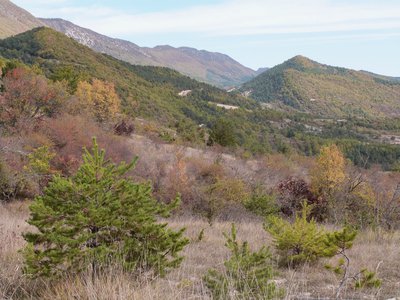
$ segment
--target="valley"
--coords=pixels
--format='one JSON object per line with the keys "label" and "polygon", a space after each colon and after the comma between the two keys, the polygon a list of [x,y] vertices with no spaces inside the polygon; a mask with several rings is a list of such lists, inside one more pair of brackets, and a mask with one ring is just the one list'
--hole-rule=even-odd
{"label": "valley", "polygon": [[[199,5],[179,2],[130,3],[119,1],[108,4],[68,1],[34,1],[24,3],[43,15],[40,19],[7,0],[0,0],[0,240],[0,299],[172,299],[248,300],[297,299],[373,299],[393,300],[400,295],[400,78],[323,64],[301,55],[270,64],[291,51],[281,50],[295,41],[297,49],[321,47],[319,53],[328,45],[340,46],[341,38],[326,28],[362,26],[356,13],[342,14],[355,8],[337,2],[293,3],[284,8],[284,14],[268,15],[270,9],[281,8],[281,4],[249,1],[245,7],[238,1]],[[249,62],[258,59],[259,68],[249,68],[225,54],[187,47],[158,46],[141,48],[133,38],[147,35],[154,39],[161,34],[168,36],[173,46],[189,34],[206,43],[217,40],[229,53],[246,54]],[[127,20],[139,28],[123,28],[131,33],[129,41],[106,36],[63,19],[72,13],[75,20],[88,19],[86,24],[104,24],[116,30]],[[372,48],[375,66],[384,65],[385,57],[374,52],[392,53],[384,42],[397,36],[384,31]],[[370,6],[357,2],[363,17],[371,23]],[[354,50],[349,46],[345,54],[331,50],[344,63]],[[377,33],[362,35],[363,43],[377,40]],[[382,1],[382,15],[397,11]],[[303,4],[312,11],[297,16]],[[307,26],[316,22],[319,33]],[[368,62],[360,53],[354,60]],[[318,11],[327,19],[321,22]]]}

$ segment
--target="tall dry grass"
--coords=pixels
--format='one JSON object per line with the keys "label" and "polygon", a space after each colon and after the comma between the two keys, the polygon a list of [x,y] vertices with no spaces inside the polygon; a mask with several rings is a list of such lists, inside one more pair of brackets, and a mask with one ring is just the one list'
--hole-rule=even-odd
{"label": "tall dry grass", "polygon": [[[30,280],[22,275],[22,260],[19,251],[25,244],[20,234],[30,228],[24,221],[28,216],[26,203],[16,202],[11,204],[0,206],[0,299],[102,299],[106,300],[133,299],[165,300],[172,299],[209,299],[209,295],[202,281],[202,277],[209,268],[222,268],[224,260],[229,256],[222,233],[230,230],[231,221],[216,221],[211,228],[206,221],[196,218],[178,217],[169,221],[172,227],[187,227],[186,234],[192,241],[184,250],[185,259],[180,267],[163,278],[155,278],[145,275],[138,279],[115,266],[94,274],[90,270],[78,276],[67,276],[56,282],[41,280]],[[350,285],[341,293],[342,299],[387,299],[400,296],[400,232],[365,231],[359,235],[353,248],[349,252],[351,260],[351,270],[355,271],[365,267],[375,270],[378,265],[377,274],[383,281],[382,287],[378,289],[353,290]],[[286,299],[328,299],[333,297],[339,282],[337,278],[323,267],[324,262],[294,270],[279,270],[279,275],[276,279],[277,284],[285,288],[287,292]],[[252,248],[256,249],[264,245],[271,245],[271,239],[262,227],[262,220],[247,218],[246,220],[237,222],[238,238],[249,241]],[[198,235],[204,228],[204,240],[198,241]]]}

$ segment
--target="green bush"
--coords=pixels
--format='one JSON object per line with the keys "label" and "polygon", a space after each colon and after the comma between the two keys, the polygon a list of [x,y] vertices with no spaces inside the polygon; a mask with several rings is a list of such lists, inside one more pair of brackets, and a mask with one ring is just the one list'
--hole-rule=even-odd
{"label": "green bush", "polygon": [[34,174],[38,176],[45,176],[50,174],[51,172],[51,160],[55,157],[55,153],[54,153],[50,150],[48,146],[42,146],[35,149],[30,153],[29,153],[27,157],[28,159],[28,163],[25,167],[26,170],[30,173]]}
{"label": "green bush", "polygon": [[336,247],[327,243],[327,236],[328,232],[322,227],[318,225],[314,219],[309,219],[309,217],[312,207],[304,203],[301,213],[297,213],[293,223],[276,216],[270,216],[264,226],[265,230],[271,234],[274,240],[274,244],[280,256],[279,260],[281,265],[294,266],[308,262],[313,262],[323,257],[330,257],[336,254]]}
{"label": "green bush", "polygon": [[355,288],[360,288],[358,289],[365,288],[377,288],[381,287],[382,283],[382,279],[376,278],[376,273],[370,271],[366,269],[362,269],[364,270],[361,270],[357,279],[355,283]]}
{"label": "green bush", "polygon": [[357,235],[357,231],[345,226],[342,230],[333,232],[328,234],[326,244],[329,246],[336,248],[336,255],[340,257],[335,265],[326,264],[325,268],[332,271],[340,278],[340,282],[336,292],[336,299],[340,297],[340,292],[348,281],[354,281],[354,288],[360,288],[368,287],[371,288],[377,288],[381,286],[382,281],[376,277],[376,273],[372,272],[367,269],[363,269],[355,274],[350,274],[350,259],[346,251],[351,248]]}
{"label": "green bush", "polygon": [[210,144],[216,143],[222,146],[227,147],[233,146],[237,145],[238,141],[237,142],[236,130],[234,124],[230,121],[226,119],[221,118],[217,120],[216,120],[211,129],[210,136]]}
{"label": "green bush", "polygon": [[28,197],[32,195],[33,186],[32,182],[28,180],[25,175],[21,173],[17,173],[9,168],[6,163],[5,163],[0,160],[0,202],[8,202],[20,198]]}
{"label": "green bush", "polygon": [[94,139],[93,154],[86,150],[83,156],[84,162],[74,176],[65,179],[56,174],[42,195],[36,198],[30,208],[31,216],[27,222],[38,229],[23,235],[28,244],[23,252],[25,260],[25,273],[34,276],[55,276],[67,271],[76,273],[90,266],[95,270],[110,263],[120,263],[128,272],[152,270],[161,274],[179,265],[183,258],[179,253],[189,241],[182,237],[184,229],[173,231],[164,223],[157,222],[158,216],[167,217],[172,210],[178,206],[179,197],[169,205],[162,205],[153,198],[150,184],[134,183],[126,174],[134,167],[136,159],[128,164],[116,165],[106,160],[104,151],[99,149]]}
{"label": "green bush", "polygon": [[211,224],[218,215],[229,205],[242,204],[247,202],[250,196],[250,191],[248,187],[244,181],[240,179],[223,177],[216,176],[215,178],[212,178],[212,182],[208,183],[205,189],[206,199],[206,215],[208,220]]}
{"label": "green bush", "polygon": [[263,193],[262,191],[257,190],[253,192],[251,196],[248,200],[244,202],[245,207],[252,212],[258,215],[265,217],[276,214],[279,212],[279,208],[277,204],[275,195]]}
{"label": "green bush", "polygon": [[213,299],[274,299],[283,297],[284,291],[276,287],[276,285],[272,280],[275,274],[273,267],[270,251],[264,247],[255,252],[250,251],[249,246],[247,242],[239,243],[236,238],[236,229],[233,223],[230,236],[224,233],[226,240],[226,247],[231,251],[231,258],[224,263],[225,269],[222,273],[214,269],[209,270],[207,274],[203,278],[206,286],[209,289]]}
{"label": "green bush", "polygon": [[14,198],[16,193],[17,193],[17,189],[15,185],[13,185],[10,176],[9,171],[5,164],[1,161],[0,162],[0,195],[1,199],[0,200],[5,202],[10,200]]}

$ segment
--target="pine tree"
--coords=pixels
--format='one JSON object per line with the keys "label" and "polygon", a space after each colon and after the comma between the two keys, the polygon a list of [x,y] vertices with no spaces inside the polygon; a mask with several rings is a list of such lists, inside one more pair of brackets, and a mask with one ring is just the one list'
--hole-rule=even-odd
{"label": "pine tree", "polygon": [[28,223],[36,227],[36,231],[24,235],[28,245],[23,251],[25,260],[25,272],[33,276],[56,276],[66,271],[79,272],[90,266],[97,268],[113,263],[119,263],[128,271],[153,270],[162,274],[170,269],[179,265],[183,258],[179,253],[188,243],[187,239],[182,237],[184,229],[174,231],[168,228],[166,223],[157,222],[157,216],[167,217],[179,204],[179,197],[167,205],[159,204],[152,196],[151,185],[136,183],[125,175],[135,166],[136,158],[129,164],[123,163],[116,165],[105,159],[105,150],[100,150],[95,139],[92,153],[85,149],[82,165],[74,176],[66,178],[56,175],[45,190],[43,195],[36,198],[30,208],[31,214]]}
{"label": "pine tree", "polygon": [[280,263],[283,265],[295,266],[309,262],[313,262],[323,257],[331,257],[336,254],[336,246],[327,243],[328,232],[322,227],[318,225],[314,219],[309,219],[312,207],[305,202],[303,202],[303,208],[301,213],[297,213],[293,223],[276,216],[269,217],[264,226],[265,230],[271,234],[274,239],[275,246],[280,256]]}
{"label": "pine tree", "polygon": [[224,263],[225,268],[225,272],[221,273],[214,269],[209,270],[204,277],[205,283],[212,295],[213,299],[227,299],[231,298],[238,299],[276,299],[284,295],[284,291],[276,287],[276,285],[272,280],[275,274],[272,264],[272,260],[270,251],[264,247],[255,252],[251,252],[247,242],[239,243],[237,237],[236,227],[232,224],[231,232],[230,236],[224,233],[226,240],[226,246],[231,252],[231,258]]}
{"label": "pine tree", "polygon": [[339,298],[341,291],[345,285],[347,281],[352,280],[355,282],[355,288],[372,287],[380,287],[381,283],[380,279],[376,278],[376,273],[372,272],[367,269],[363,269],[355,274],[350,274],[350,259],[347,253],[348,249],[352,248],[355,239],[357,235],[357,231],[352,229],[348,227],[344,227],[342,230],[333,232],[327,235],[326,243],[328,247],[333,247],[337,249],[336,254],[340,257],[336,265],[337,266],[327,265],[326,264],[325,268],[332,271],[340,277],[340,282],[338,287],[336,291],[336,298]]}
{"label": "pine tree", "polygon": [[238,142],[236,137],[235,128],[234,124],[226,119],[221,118],[216,121],[212,127],[210,134],[210,142],[211,144],[216,143],[224,147],[235,146]]}

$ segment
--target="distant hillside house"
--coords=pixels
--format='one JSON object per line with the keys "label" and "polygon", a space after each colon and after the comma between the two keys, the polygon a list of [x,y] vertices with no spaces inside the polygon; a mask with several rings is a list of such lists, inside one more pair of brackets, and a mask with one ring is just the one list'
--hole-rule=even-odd
{"label": "distant hillside house", "polygon": [[240,108],[237,106],[227,105],[218,103],[214,103],[210,102],[208,103],[214,104],[218,107],[228,110],[235,110]]}
{"label": "distant hillside house", "polygon": [[193,90],[184,90],[178,93],[178,95],[182,97],[185,97],[189,95],[192,91]]}

